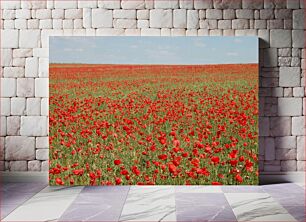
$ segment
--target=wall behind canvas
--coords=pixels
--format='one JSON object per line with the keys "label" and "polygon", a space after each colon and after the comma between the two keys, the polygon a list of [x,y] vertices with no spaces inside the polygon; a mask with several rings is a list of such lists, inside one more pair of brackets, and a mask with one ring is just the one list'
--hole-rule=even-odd
{"label": "wall behind canvas", "polygon": [[306,111],[305,88],[305,58],[304,39],[305,30],[304,17],[305,11],[304,0],[166,0],[109,0],[89,1],[85,0],[45,1],[1,1],[1,114],[0,169],[8,171],[48,171],[48,36],[114,36],[118,35],[155,36],[214,36],[218,35],[229,36],[251,35],[260,37],[260,168],[261,172],[300,171],[305,170],[305,115]]}

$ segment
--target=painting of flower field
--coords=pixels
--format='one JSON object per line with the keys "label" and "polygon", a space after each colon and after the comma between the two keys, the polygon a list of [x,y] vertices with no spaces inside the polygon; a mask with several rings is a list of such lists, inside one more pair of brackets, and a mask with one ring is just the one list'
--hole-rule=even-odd
{"label": "painting of flower field", "polygon": [[[177,37],[173,38],[151,37],[53,37],[50,41],[50,57],[49,76],[50,80],[49,117],[49,130],[50,160],[49,181],[50,185],[258,185],[258,84],[257,37]],[[244,49],[243,41],[248,44],[252,43],[248,49]]]}

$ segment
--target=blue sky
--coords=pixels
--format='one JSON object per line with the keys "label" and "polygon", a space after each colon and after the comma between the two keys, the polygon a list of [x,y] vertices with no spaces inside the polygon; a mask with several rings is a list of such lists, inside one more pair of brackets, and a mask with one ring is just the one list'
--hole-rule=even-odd
{"label": "blue sky", "polygon": [[242,63],[258,63],[258,37],[219,37],[214,37],[50,37],[50,63],[77,63],[100,64],[180,64],[184,65],[193,64],[219,64]]}

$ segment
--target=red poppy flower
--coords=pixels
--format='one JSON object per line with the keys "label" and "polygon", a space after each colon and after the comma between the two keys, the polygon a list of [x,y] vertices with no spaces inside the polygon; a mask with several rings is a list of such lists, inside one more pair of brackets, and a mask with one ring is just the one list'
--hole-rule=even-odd
{"label": "red poppy flower", "polygon": [[115,166],[116,165],[120,165],[121,164],[121,160],[117,159],[115,160],[114,161]]}

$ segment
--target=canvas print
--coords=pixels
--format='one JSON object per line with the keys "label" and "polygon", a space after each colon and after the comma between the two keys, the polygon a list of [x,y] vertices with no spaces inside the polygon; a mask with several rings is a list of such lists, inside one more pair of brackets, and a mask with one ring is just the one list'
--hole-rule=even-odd
{"label": "canvas print", "polygon": [[50,185],[254,185],[258,183],[258,37],[50,37],[50,54],[49,75],[50,93],[49,104],[50,108],[49,121],[50,162],[49,179]]}

